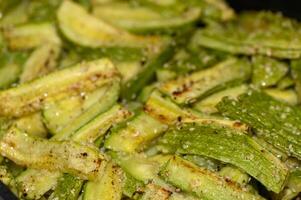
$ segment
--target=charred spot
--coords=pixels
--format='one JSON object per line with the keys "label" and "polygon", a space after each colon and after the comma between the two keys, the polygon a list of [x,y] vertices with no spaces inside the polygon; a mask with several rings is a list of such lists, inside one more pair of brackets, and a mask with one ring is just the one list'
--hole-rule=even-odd
{"label": "charred spot", "polygon": [[236,128],[238,128],[242,126],[244,124],[242,123],[237,121],[235,122],[234,122],[233,126]]}
{"label": "charred spot", "polygon": [[85,153],[81,153],[81,154],[83,157],[87,157],[88,155],[88,153],[84,152]]}
{"label": "charred spot", "polygon": [[192,86],[194,83],[195,82],[191,81],[187,83],[185,83],[179,88],[175,91],[172,92],[172,95],[177,96],[178,96],[186,92],[190,91]]}

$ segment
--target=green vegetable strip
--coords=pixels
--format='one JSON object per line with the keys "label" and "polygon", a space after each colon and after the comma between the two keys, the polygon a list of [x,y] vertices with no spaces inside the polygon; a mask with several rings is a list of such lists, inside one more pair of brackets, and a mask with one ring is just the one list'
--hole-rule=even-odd
{"label": "green vegetable strip", "polygon": [[195,195],[201,199],[212,200],[217,200],[215,199],[224,200],[234,200],[232,199],[241,200],[259,200],[263,198],[258,195],[245,191],[244,189],[230,182],[227,182],[226,180],[212,172],[204,168],[197,167],[197,166],[179,157],[175,156],[167,162],[165,166],[161,170],[160,174],[165,180],[186,192],[191,193]]}
{"label": "green vegetable strip", "polygon": [[85,112],[80,115],[67,125],[52,138],[56,139],[61,140],[69,138],[71,134],[72,134],[98,115],[104,113],[114,105],[118,99],[119,95],[120,87],[120,79],[116,78],[114,78],[110,84],[109,84],[106,92],[104,96],[98,101],[89,107]]}
{"label": "green vegetable strip", "polygon": [[164,93],[168,94],[174,101],[180,104],[186,104],[191,103],[195,101],[199,98],[205,97],[207,95],[211,93],[219,88],[222,89],[228,83],[235,81],[244,81],[248,79],[250,75],[251,70],[250,64],[245,60],[241,60],[234,58],[230,58],[208,69],[203,70],[193,73],[186,77],[179,77],[178,79],[167,82],[160,87],[160,90]]}
{"label": "green vegetable strip", "polygon": [[[130,113],[125,109],[118,105],[116,105],[106,112],[98,116],[74,133],[71,137],[72,140],[84,143],[94,142],[96,139],[106,133],[106,132],[113,124],[124,120],[129,117]],[[39,170],[29,169],[24,172],[18,179],[19,185],[21,184],[22,190],[26,190],[28,196],[37,196],[39,197],[49,190],[53,187],[53,183],[56,183],[58,179],[61,175],[61,173],[57,174],[56,172],[51,174],[51,173],[40,174]],[[39,184],[40,179],[44,180],[44,185],[40,190]],[[71,183],[69,179],[69,184],[79,185],[77,179],[73,179],[75,180]],[[37,181],[31,181],[31,184],[27,185],[28,179]],[[56,192],[60,193],[63,191],[58,191]],[[58,182],[64,182],[63,180]]]}
{"label": "green vegetable strip", "polygon": [[[137,48],[152,47],[157,45],[161,42],[161,38],[156,36],[146,36],[134,35],[123,30],[115,27],[110,24],[91,15],[80,5],[71,1],[63,1],[57,13],[57,17],[59,26],[62,32],[66,37],[66,38],[75,43],[80,45],[94,48],[99,47],[112,47],[116,46],[123,47],[132,47]],[[81,27],[84,23],[85,28]],[[74,12],[70,12],[71,9]]]}
{"label": "green vegetable strip", "polygon": [[83,200],[120,200],[122,197],[122,193],[123,175],[124,177],[123,172],[120,167],[117,166],[110,162],[107,166],[105,170],[104,174],[100,180],[98,181],[93,182],[89,181],[85,186],[83,196]]}
{"label": "green vegetable strip", "polygon": [[[253,55],[256,54],[265,55],[271,57],[294,59],[295,58],[300,58],[301,54],[301,41],[299,38],[299,25],[296,21],[286,18],[281,15],[270,12],[250,12],[241,14],[238,18],[227,23],[221,24],[216,23],[211,26],[207,26],[204,30],[197,31],[192,42],[202,46],[235,54]],[[292,41],[291,38],[297,38]]]}
{"label": "green vegetable strip", "polygon": [[158,52],[151,56],[150,60],[149,60],[143,68],[137,75],[127,82],[125,86],[122,88],[121,95],[124,98],[128,100],[135,99],[138,94],[142,89],[145,86],[154,78],[156,70],[161,67],[172,57],[174,52],[174,48],[173,45],[169,44],[164,44]]}
{"label": "green vegetable strip", "polygon": [[216,159],[224,162],[229,163],[242,169],[262,183],[264,185],[270,190],[276,192],[280,192],[284,185],[288,171],[287,167],[276,157],[272,154],[264,149],[244,132],[225,127],[209,125],[205,125],[201,126],[192,124],[187,124],[182,127],[175,128],[167,132],[160,141],[160,143],[164,149],[173,152],[184,154],[192,154],[201,155]]}
{"label": "green vegetable strip", "polygon": [[79,178],[69,174],[64,174],[60,179],[58,182],[54,191],[48,199],[49,200],[77,200],[83,184],[83,181]]}
{"label": "green vegetable strip", "polygon": [[67,172],[78,175],[82,178],[91,180],[99,178],[106,164],[106,161],[103,155],[97,150],[88,146],[84,146],[74,142],[68,141],[58,142],[60,141],[50,141],[46,139],[35,138],[31,137],[15,128],[11,128],[2,138],[0,142],[0,148],[1,154],[18,164],[24,166],[40,169],[58,170],[63,172]]}
{"label": "green vegetable strip", "polygon": [[255,129],[258,136],[262,138],[275,147],[285,152],[289,155],[291,155],[300,159],[301,157],[301,118],[301,112],[300,108],[292,106],[276,100],[269,96],[263,93],[255,91],[251,91],[246,94],[239,96],[238,100],[232,100],[228,98],[224,98],[217,106],[218,110],[224,115],[233,119],[236,119],[248,124]]}
{"label": "green vegetable strip", "polygon": [[175,13],[169,16],[165,16],[159,12],[146,6],[132,6],[127,3],[113,3],[97,6],[93,10],[93,14],[99,18],[107,21],[116,26],[133,32],[144,33],[158,31],[172,32],[182,28],[187,25],[191,25],[200,17],[201,9],[197,8],[189,8],[182,13]]}
{"label": "green vegetable strip", "polygon": [[59,38],[54,25],[50,23],[38,23],[36,24],[27,24],[11,28],[4,29],[3,32],[4,37],[7,44],[10,49],[15,50],[25,50],[34,48],[42,45],[47,43],[59,45],[61,44],[61,39]]}
{"label": "green vegetable strip", "polygon": [[146,103],[144,107],[145,112],[159,121],[165,124],[172,125],[176,124],[180,122],[186,122],[202,124],[217,124],[230,127],[241,130],[246,130],[248,127],[244,124],[239,123],[235,121],[224,119],[220,117],[205,115],[199,113],[192,110],[181,108],[177,105],[168,99],[163,97],[161,93],[157,91],[154,91],[149,98]]}
{"label": "green vegetable strip", "polygon": [[262,87],[267,87],[275,85],[285,76],[289,69],[287,64],[285,63],[272,58],[261,56],[254,56],[252,59],[253,72],[252,79],[252,83],[257,86]]}
{"label": "green vegetable strip", "polygon": [[142,149],[153,140],[163,133],[168,127],[145,113],[141,113],[136,115],[131,121],[127,122],[126,126],[115,131],[109,136],[105,142],[105,147],[112,150],[117,151],[130,152],[139,151]]}
{"label": "green vegetable strip", "polygon": [[51,44],[45,44],[35,50],[28,59],[25,63],[23,69],[19,82],[22,83],[27,82],[47,74],[50,72],[55,70],[57,63],[57,61],[61,51],[61,47],[59,45],[49,43]]}
{"label": "green vegetable strip", "polygon": [[298,169],[295,170],[291,172],[287,182],[286,187],[280,194],[276,195],[277,200],[278,199],[285,200],[291,200],[296,198],[301,191],[301,171]]}
{"label": "green vegetable strip", "polygon": [[118,73],[112,63],[107,59],[101,59],[86,63],[82,63],[70,68],[69,68],[55,72],[41,78],[28,83],[22,84],[17,87],[6,90],[0,92],[0,116],[10,116],[17,117],[32,113],[42,108],[45,99],[54,97],[59,94],[65,96],[93,90],[111,81],[112,78],[116,77]]}

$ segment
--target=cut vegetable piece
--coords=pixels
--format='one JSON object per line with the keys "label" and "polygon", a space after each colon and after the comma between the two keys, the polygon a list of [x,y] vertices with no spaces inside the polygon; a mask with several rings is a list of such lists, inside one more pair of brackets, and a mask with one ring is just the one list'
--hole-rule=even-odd
{"label": "cut vegetable piece", "polygon": [[147,184],[146,188],[143,195],[142,194],[141,200],[168,200],[172,193],[164,188],[161,187],[157,185],[150,183],[151,184]]}
{"label": "cut vegetable piece", "polygon": [[201,155],[216,159],[231,164],[240,168],[258,180],[269,189],[277,193],[281,191],[284,186],[288,172],[287,167],[279,159],[269,152],[268,152],[257,143],[244,132],[229,128],[220,126],[209,125],[201,125],[186,124],[179,128],[172,129],[167,132],[160,141],[160,143],[164,151],[175,152],[183,154],[192,154]]}
{"label": "cut vegetable piece", "polygon": [[272,89],[265,89],[264,92],[276,99],[283,102],[287,103],[291,105],[297,105],[298,101],[297,93],[292,89],[282,90],[276,89],[270,88]]}
{"label": "cut vegetable piece", "polygon": [[289,75],[287,76],[286,76],[279,81],[277,85],[277,88],[282,89],[282,90],[290,88],[294,86],[294,81],[290,75]]}
{"label": "cut vegetable piece", "polygon": [[172,56],[174,51],[174,46],[171,44],[165,44],[158,50],[160,51],[156,52],[150,57],[148,61],[140,72],[128,82],[126,84],[122,89],[121,94],[122,97],[128,100],[135,99],[144,86],[145,86],[154,78],[156,70],[164,65],[164,63],[168,61]]}
{"label": "cut vegetable piece", "polygon": [[246,186],[246,185],[250,180],[250,179],[249,175],[238,168],[234,167],[230,165],[228,165],[224,167],[219,171],[219,174],[225,178],[225,179],[230,180],[241,185],[242,186]]}
{"label": "cut vegetable piece", "polygon": [[167,126],[161,123],[147,114],[142,112],[133,118],[131,121],[127,122],[126,126],[115,131],[106,139],[105,144],[105,148],[111,149],[115,151],[132,152],[141,150],[148,144],[153,140],[163,133],[167,128]]}
{"label": "cut vegetable piece", "polygon": [[286,63],[282,62],[279,61],[272,58],[261,56],[254,56],[252,59],[253,72],[252,79],[252,83],[256,86],[263,87],[267,87],[275,85],[280,81],[280,79],[284,77],[288,71],[288,67]]}
{"label": "cut vegetable piece", "polygon": [[299,23],[290,19],[283,17],[280,13],[276,14],[271,12],[250,12],[241,14],[237,19],[223,24],[215,24],[197,32],[192,39],[192,43],[209,48],[220,50],[236,54],[253,55],[257,54],[264,55],[271,57],[292,59],[301,57],[301,41],[299,38],[300,27]]}
{"label": "cut vegetable piece", "polygon": [[201,11],[198,7],[193,8],[189,8],[182,13],[178,14],[176,13],[172,15],[166,16],[165,15],[155,11],[149,7],[143,6],[133,6],[127,3],[112,3],[94,7],[93,14],[99,18],[108,22],[118,27],[134,32],[139,32],[139,33],[159,31],[168,32],[172,32],[172,30],[180,29],[185,26],[193,24],[200,16]]}
{"label": "cut vegetable piece", "polygon": [[60,45],[61,42],[59,36],[58,36],[55,28],[53,24],[47,23],[41,23],[39,24],[27,24],[15,27],[10,28],[6,28],[3,30],[3,34],[6,42],[9,48],[13,50],[25,50],[37,47],[46,43],[48,43]]}
{"label": "cut vegetable piece", "polygon": [[167,155],[159,155],[151,157],[146,157],[145,155],[141,154],[129,154],[129,155],[122,153],[117,153],[113,152],[113,160],[127,173],[131,175],[135,179],[144,183],[151,182],[171,191],[175,190],[174,189],[173,187],[169,185],[161,179],[158,175],[161,166],[165,164],[171,156]]}
{"label": "cut vegetable piece", "polygon": [[[92,120],[84,126],[78,130],[72,135],[71,134],[71,139],[80,142],[84,143],[93,142],[91,141],[94,137],[95,139],[106,133],[109,128],[115,123],[119,123],[120,121],[124,120],[129,116],[129,112],[123,108],[118,105],[116,105],[106,112],[102,111],[97,117]],[[35,185],[34,181],[30,184],[30,188],[25,188],[27,187],[25,183],[23,184],[24,190],[28,191],[27,195],[33,196],[42,195],[52,188],[54,187],[52,183],[57,181],[59,177],[54,180],[53,179],[53,174],[46,173],[45,175],[41,175],[39,171],[31,169],[27,170],[23,176],[22,180],[25,179],[25,181],[30,178],[30,180],[36,180],[37,184],[39,184],[38,180],[43,179],[45,183],[44,183],[43,187],[39,187],[39,185]],[[61,138],[56,135],[52,138],[59,140],[61,140],[64,138]],[[76,180],[69,184],[80,185]],[[57,193],[68,192],[67,189],[63,191],[58,190]],[[63,174],[59,173],[60,177]],[[28,176],[26,173],[28,170]],[[35,176],[35,171],[37,172]],[[49,183],[47,186],[47,181]],[[65,184],[64,182],[60,184]],[[64,137],[68,138],[67,136]],[[108,105],[103,105],[106,106]]]}
{"label": "cut vegetable piece", "polygon": [[17,87],[6,90],[0,92],[0,116],[12,116],[17,117],[32,113],[41,109],[45,102],[43,101],[47,98],[55,97],[57,95],[66,96],[83,92],[88,92],[100,87],[109,82],[118,75],[118,73],[112,63],[107,59],[102,59],[79,64],[73,67],[58,71],[44,77],[25,84],[22,84]]}
{"label": "cut vegetable piece", "polygon": [[104,96],[98,101],[97,101],[93,104],[84,112],[63,128],[59,133],[54,136],[55,139],[64,140],[62,139],[67,139],[74,133],[82,127],[93,119],[98,115],[103,113],[109,110],[116,102],[118,100],[120,88],[120,78],[116,78],[111,80],[113,81],[109,84]]}
{"label": "cut vegetable piece", "polygon": [[184,159],[189,161],[199,166],[207,169],[213,171],[217,171],[224,165],[217,160],[202,156],[198,155],[186,155],[182,157],[184,158]]}
{"label": "cut vegetable piece", "polygon": [[[69,1],[63,1],[58,11],[57,16],[60,28],[64,35],[70,40],[75,43],[83,46],[92,47],[110,47],[114,46],[127,47],[152,47],[157,45],[161,42],[161,38],[154,36],[139,36],[133,35],[125,31],[118,29],[103,21],[89,14],[84,8],[77,4],[73,2]],[[74,12],[70,12],[71,9]]]}
{"label": "cut vegetable piece", "polygon": [[84,126],[75,132],[71,137],[74,141],[89,143],[92,143],[105,134],[110,127],[123,121],[124,121],[131,116],[131,113],[127,110],[119,105],[114,105],[111,109],[104,113],[99,115],[92,120]]}
{"label": "cut vegetable piece", "polygon": [[108,163],[108,164],[105,170],[104,174],[100,180],[96,182],[93,182],[89,181],[85,186],[83,193],[83,200],[120,200],[122,196],[123,173],[121,169],[117,166],[112,163]]}
{"label": "cut vegetable piece", "polygon": [[246,130],[249,128],[243,124],[238,122],[225,119],[221,117],[205,115],[196,112],[192,110],[186,109],[181,108],[174,103],[169,100],[162,97],[162,94],[157,91],[154,91],[146,103],[144,108],[145,112],[159,121],[165,124],[172,125],[182,122],[194,123],[201,124],[216,124],[224,126],[228,126],[235,129],[242,130]]}
{"label": "cut vegetable piece", "polygon": [[143,182],[136,179],[129,174],[124,172],[124,181],[122,191],[123,189],[123,195],[128,196],[126,197],[132,198],[134,197],[136,192],[141,190],[143,188],[144,184]]}
{"label": "cut vegetable piece", "polygon": [[[8,27],[14,25],[25,23],[28,19],[27,12],[26,14],[27,2],[22,1],[24,2],[21,2],[13,8],[8,11],[10,12],[5,13],[5,14],[0,21],[0,27]],[[2,15],[4,14],[2,13],[1,13]]]}
{"label": "cut vegetable piece", "polygon": [[160,88],[161,91],[167,94],[175,101],[180,104],[187,104],[191,103],[195,101],[199,98],[205,97],[214,91],[221,89],[228,83],[228,84],[235,81],[239,82],[247,80],[249,78],[251,71],[250,63],[246,60],[241,60],[234,58],[230,58],[208,69],[202,70],[194,73],[186,77],[181,77],[175,80],[169,81],[163,84]]}
{"label": "cut vegetable piece", "polygon": [[15,183],[14,177],[7,167],[3,165],[0,165],[0,181],[8,187],[13,193],[17,194],[16,181]]}
{"label": "cut vegetable piece", "polygon": [[69,174],[64,174],[60,179],[57,184],[53,193],[52,193],[48,199],[49,200],[78,200],[78,197],[81,191],[82,185],[83,185],[83,181],[79,178],[73,176]]}
{"label": "cut vegetable piece", "polygon": [[[74,119],[78,117],[87,110],[91,106],[96,103],[100,102],[101,100],[108,91],[109,86],[105,85],[105,86],[88,93],[80,93],[80,95],[73,96],[62,99],[55,100],[51,99],[45,103],[45,106],[43,106],[43,118],[48,130],[54,135],[60,133],[64,127],[71,123]],[[112,98],[112,103],[114,100]]]}
{"label": "cut vegetable piece", "polygon": [[119,71],[122,77],[122,82],[125,83],[127,82],[136,76],[141,70],[142,69],[141,62],[137,61],[122,61],[124,62],[118,61],[113,62]]}
{"label": "cut vegetable piece", "polygon": [[27,52],[12,52],[7,50],[5,43],[1,41],[1,33],[0,35],[0,48],[1,46],[0,55],[0,88],[3,89],[10,87],[14,83],[19,79],[19,76],[22,71],[22,66],[26,60],[27,58]]}
{"label": "cut vegetable piece", "polygon": [[291,200],[296,198],[301,191],[301,171],[297,169],[298,170],[292,171],[290,175],[287,182],[286,187],[282,192],[275,197],[275,199],[284,200]]}
{"label": "cut vegetable piece", "polygon": [[42,170],[28,169],[20,174],[16,179],[17,185],[18,186],[19,196],[22,197],[30,199],[40,199],[50,188],[54,188],[55,187],[57,183],[57,179],[61,176],[61,173],[57,171],[56,172],[52,171]]}
{"label": "cut vegetable piece", "polygon": [[217,199],[222,200],[231,200],[235,199],[240,200],[255,200],[259,199],[263,200],[264,198],[258,195],[250,193],[246,191],[242,188],[236,185],[226,181],[226,180],[214,173],[203,168],[198,167],[195,165],[178,157],[175,156],[167,162],[165,166],[161,170],[160,174],[165,180],[179,188],[187,192],[195,194],[198,197],[202,199],[215,200]]}
{"label": "cut vegetable piece", "polygon": [[298,101],[300,104],[301,100],[301,59],[297,59],[299,60],[292,60],[291,63],[291,74],[295,84],[295,89],[297,93],[298,97]]}
{"label": "cut vegetable piece", "polygon": [[44,125],[42,119],[41,113],[36,113],[17,119],[14,123],[15,126],[22,131],[23,131],[32,136],[40,137],[42,138],[46,138],[47,134],[47,130],[46,130]]}
{"label": "cut vegetable piece", "polygon": [[232,98],[236,98],[239,95],[246,92],[248,90],[248,86],[246,85],[242,85],[223,90],[219,92],[213,94],[199,101],[194,104],[193,108],[207,114],[210,114],[218,112],[218,111],[215,106],[220,102],[223,97],[228,96]]}
{"label": "cut vegetable piece", "polygon": [[22,74],[20,76],[20,83],[23,83],[40,77],[47,74],[55,69],[57,64],[57,60],[59,56],[60,52],[60,46],[56,44],[53,44],[49,43],[51,44],[46,44],[38,48],[34,51],[33,52],[24,65]]}
{"label": "cut vegetable piece", "polygon": [[0,88],[6,88],[10,86],[17,81],[22,70],[20,66],[18,64],[14,63],[9,63],[11,64],[6,64],[6,65],[1,67],[0,70],[0,77],[1,75],[0,84]]}
{"label": "cut vegetable piece", "polygon": [[246,94],[239,96],[237,100],[232,100],[228,98],[224,98],[217,106],[218,109],[223,115],[233,119],[239,120],[251,126],[255,131],[258,137],[263,138],[264,140],[280,150],[294,157],[301,158],[301,147],[300,143],[301,139],[300,137],[301,131],[301,112],[300,108],[288,105],[288,104],[278,101],[266,94],[256,91],[251,91]]}
{"label": "cut vegetable piece", "polygon": [[84,146],[74,142],[68,141],[61,142],[57,141],[49,141],[45,139],[39,139],[31,137],[15,128],[11,128],[2,138],[0,142],[0,150],[2,155],[9,158],[11,160],[20,165],[40,169],[58,170],[75,174],[80,176],[81,178],[93,180],[98,179],[101,175],[106,164],[106,161],[103,155],[97,150],[88,146]]}

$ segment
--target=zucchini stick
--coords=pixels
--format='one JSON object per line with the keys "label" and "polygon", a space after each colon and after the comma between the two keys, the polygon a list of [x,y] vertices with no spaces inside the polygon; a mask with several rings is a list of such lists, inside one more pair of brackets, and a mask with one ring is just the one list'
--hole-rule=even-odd
{"label": "zucchini stick", "polygon": [[113,64],[107,59],[101,59],[93,61],[79,64],[73,67],[57,71],[41,78],[28,83],[22,84],[17,87],[6,90],[0,92],[0,116],[17,117],[32,113],[39,110],[43,107],[46,98],[52,98],[59,94],[65,96],[76,94],[83,92],[91,91],[111,81],[113,77],[118,77],[118,73]]}
{"label": "zucchini stick", "polygon": [[160,141],[163,151],[172,152],[176,152],[182,154],[193,154],[205,156],[219,160],[223,162],[229,163],[245,171],[267,187],[267,189],[278,193],[283,189],[288,174],[288,170],[285,164],[280,161],[277,157],[263,148],[244,132],[226,127],[210,125],[205,125],[183,124],[183,126],[177,127],[168,131]]}
{"label": "zucchini stick", "polygon": [[246,191],[242,188],[225,180],[221,177],[210,171],[203,168],[198,167],[195,165],[176,156],[172,157],[166,164],[166,165],[161,168],[160,174],[165,180],[179,188],[187,192],[194,194],[201,199],[214,200],[218,199],[221,200],[231,200],[235,199],[240,200],[263,200],[263,198],[258,195]]}

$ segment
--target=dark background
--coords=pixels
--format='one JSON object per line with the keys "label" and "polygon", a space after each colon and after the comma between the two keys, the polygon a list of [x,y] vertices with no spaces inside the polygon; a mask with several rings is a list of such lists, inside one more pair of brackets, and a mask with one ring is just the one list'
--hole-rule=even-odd
{"label": "dark background", "polygon": [[227,1],[236,11],[249,10],[263,10],[280,11],[286,16],[295,18],[301,21],[301,0],[227,0]]}

